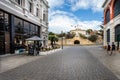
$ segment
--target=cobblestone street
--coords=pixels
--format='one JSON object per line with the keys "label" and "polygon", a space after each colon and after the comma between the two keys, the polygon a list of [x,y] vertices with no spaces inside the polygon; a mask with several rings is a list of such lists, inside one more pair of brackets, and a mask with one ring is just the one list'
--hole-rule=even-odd
{"label": "cobblestone street", "polygon": [[22,65],[18,67],[2,73],[0,73],[0,80],[119,80],[116,76],[95,57],[94,57],[92,53],[87,50],[84,46],[73,46],[75,47],[70,47],[54,53],[55,54],[51,54],[38,59],[26,64]]}

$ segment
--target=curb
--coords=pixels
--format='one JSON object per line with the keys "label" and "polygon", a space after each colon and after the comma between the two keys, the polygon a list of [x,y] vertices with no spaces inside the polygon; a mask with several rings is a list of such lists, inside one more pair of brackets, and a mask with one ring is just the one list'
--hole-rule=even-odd
{"label": "curb", "polygon": [[55,49],[57,50],[53,50],[45,52],[39,52],[39,55],[47,55],[51,54],[60,50],[63,50],[61,49]]}
{"label": "curb", "polygon": [[0,58],[2,58],[14,56],[15,56],[19,54],[12,54],[8,53],[10,54],[0,55]]}

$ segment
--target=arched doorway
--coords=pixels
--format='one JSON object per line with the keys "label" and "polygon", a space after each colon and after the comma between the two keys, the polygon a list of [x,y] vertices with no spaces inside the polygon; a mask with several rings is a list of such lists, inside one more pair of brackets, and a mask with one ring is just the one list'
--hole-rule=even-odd
{"label": "arched doorway", "polygon": [[75,40],[74,43],[75,44],[80,44],[80,41],[79,40]]}

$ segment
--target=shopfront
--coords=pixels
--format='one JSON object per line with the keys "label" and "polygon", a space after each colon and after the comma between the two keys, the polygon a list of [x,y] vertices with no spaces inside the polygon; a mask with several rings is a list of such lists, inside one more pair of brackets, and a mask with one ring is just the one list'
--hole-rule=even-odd
{"label": "shopfront", "polygon": [[14,17],[14,24],[15,28],[14,39],[14,48],[15,50],[24,49],[26,48],[27,44],[25,40],[26,39],[32,36],[37,35],[38,36],[39,35],[38,32],[38,26],[23,20],[17,17]]}
{"label": "shopfront", "polygon": [[14,53],[16,49],[25,48],[26,44],[25,38],[26,39],[30,37],[35,35],[40,36],[40,26],[37,25],[27,21],[18,17],[8,13],[1,10],[0,11],[0,55],[8,53]]}

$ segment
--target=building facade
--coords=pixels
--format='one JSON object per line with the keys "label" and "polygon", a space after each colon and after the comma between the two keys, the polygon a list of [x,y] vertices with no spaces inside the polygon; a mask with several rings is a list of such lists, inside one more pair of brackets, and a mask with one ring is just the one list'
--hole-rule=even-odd
{"label": "building facade", "polygon": [[83,30],[79,28],[74,29],[76,30],[71,30],[70,33],[75,33],[77,37],[78,35],[79,37],[79,33],[80,34],[87,36],[89,34],[85,31],[87,30]]}
{"label": "building facade", "polygon": [[115,43],[117,47],[118,48],[119,48],[120,36],[120,0],[105,0],[105,2],[104,2],[102,7],[104,8],[104,45],[105,47],[108,42],[111,44],[112,42],[116,42]]}
{"label": "building facade", "polygon": [[43,46],[47,45],[48,29],[48,7],[49,9],[48,2],[45,0],[0,0],[0,43],[1,47],[0,50],[0,54],[10,53],[14,53],[15,49],[19,48],[24,47],[25,42],[26,43],[25,39],[30,37],[36,35],[44,39],[43,44]]}

